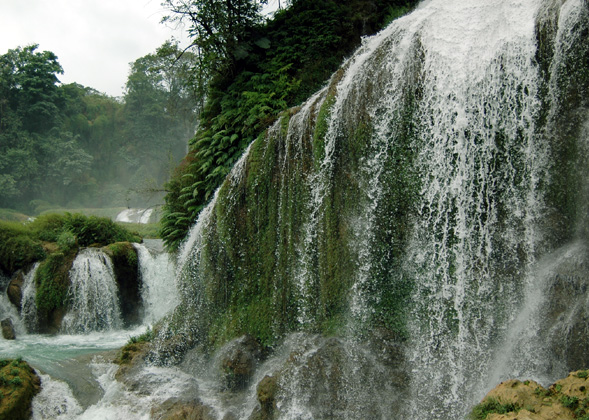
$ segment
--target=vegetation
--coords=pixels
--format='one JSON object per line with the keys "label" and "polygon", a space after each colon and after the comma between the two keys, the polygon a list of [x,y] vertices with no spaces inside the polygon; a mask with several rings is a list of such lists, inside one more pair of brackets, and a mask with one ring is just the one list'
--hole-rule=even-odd
{"label": "vegetation", "polygon": [[522,408],[513,403],[508,403],[504,404],[500,403],[497,399],[493,398],[486,398],[484,401],[474,407],[469,417],[472,420],[482,420],[486,419],[488,415],[494,413],[501,414],[505,414],[517,411]]}
{"label": "vegetation", "polygon": [[[299,104],[322,85],[359,43],[362,36],[373,32],[392,19],[409,10],[417,2],[412,0],[350,0],[337,2],[332,0],[294,0],[290,7],[278,11],[272,18],[263,23],[257,13],[257,2],[240,0],[225,2],[168,0],[166,3],[171,11],[169,19],[189,21],[192,38],[206,72],[200,84],[206,84],[207,99],[196,136],[191,140],[189,152],[168,183],[162,222],[162,235],[169,249],[176,249],[197,216],[248,144],[255,140],[285,109]],[[240,10],[243,14],[234,27],[227,24],[231,11]]]}
{"label": "vegetation", "polygon": [[31,417],[31,402],[34,395],[40,391],[40,380],[33,369],[25,362],[20,359],[13,360],[3,359],[0,362],[0,419],[23,420]]}
{"label": "vegetation", "polygon": [[123,99],[109,97],[93,89],[76,84],[59,85],[58,75],[64,71],[53,52],[39,52],[36,45],[15,48],[0,56],[0,206],[36,215],[47,209],[62,206],[142,206],[150,196],[161,196],[163,182],[167,180],[171,169],[185,154],[187,140],[194,132],[198,102],[193,91],[189,72],[194,66],[194,55],[189,52],[180,56],[177,45],[167,42],[154,53],[140,58],[132,64]]}
{"label": "vegetation", "polygon": [[80,214],[71,214],[67,213],[62,215],[54,214],[42,215],[33,221],[24,223],[0,221],[0,269],[8,273],[12,273],[46,257],[47,253],[43,245],[48,242],[56,243],[61,253],[69,254],[76,251],[78,246],[103,245],[123,241],[140,242],[141,238],[138,234],[132,233],[109,219],[92,216],[88,217]]}

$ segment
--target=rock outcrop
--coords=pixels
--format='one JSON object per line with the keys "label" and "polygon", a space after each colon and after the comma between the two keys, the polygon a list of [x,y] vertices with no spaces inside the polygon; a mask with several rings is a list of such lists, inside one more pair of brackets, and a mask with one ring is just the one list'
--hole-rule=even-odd
{"label": "rock outcrop", "polygon": [[470,415],[471,420],[511,420],[515,418],[519,420],[562,420],[585,419],[589,414],[589,396],[588,392],[589,384],[589,370],[573,371],[567,378],[558,381],[546,389],[534,381],[528,381],[510,380],[503,382],[487,394],[481,403],[474,407]]}
{"label": "rock outcrop", "polygon": [[31,406],[33,397],[40,391],[41,385],[40,379],[33,368],[25,362],[20,360],[0,360],[0,392],[2,396],[0,399],[0,420],[24,420],[30,418],[32,408]]}

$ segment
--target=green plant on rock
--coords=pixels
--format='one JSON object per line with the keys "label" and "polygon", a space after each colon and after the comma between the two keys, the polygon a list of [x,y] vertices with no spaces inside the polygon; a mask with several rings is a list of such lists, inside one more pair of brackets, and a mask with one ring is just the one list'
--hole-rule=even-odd
{"label": "green plant on rock", "polygon": [[471,412],[469,416],[469,420],[485,420],[489,414],[495,413],[500,414],[505,414],[518,411],[522,408],[513,403],[507,403],[503,404],[498,400],[494,398],[490,397],[485,399],[484,401],[474,407]]}

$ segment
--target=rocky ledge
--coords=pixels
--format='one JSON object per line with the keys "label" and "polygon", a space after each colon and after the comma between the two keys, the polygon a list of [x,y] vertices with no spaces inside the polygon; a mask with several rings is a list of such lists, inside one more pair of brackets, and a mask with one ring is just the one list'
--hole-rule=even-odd
{"label": "rocky ledge", "polygon": [[510,380],[503,382],[487,394],[480,404],[474,407],[470,415],[470,420],[574,420],[589,420],[589,370],[580,370],[569,374],[567,378],[558,381],[546,389],[534,381],[528,381]]}
{"label": "rocky ledge", "polygon": [[41,383],[40,379],[33,368],[25,362],[20,360],[8,360],[4,359],[0,361],[0,420],[20,420],[29,419],[31,415],[31,406],[33,397],[40,391]]}

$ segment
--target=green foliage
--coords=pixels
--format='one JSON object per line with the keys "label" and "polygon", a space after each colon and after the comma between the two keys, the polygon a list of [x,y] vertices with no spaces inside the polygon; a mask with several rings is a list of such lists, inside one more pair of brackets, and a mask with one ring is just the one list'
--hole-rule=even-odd
{"label": "green foliage", "polygon": [[486,398],[484,401],[474,407],[469,415],[469,419],[474,420],[482,420],[486,419],[488,415],[493,413],[502,414],[506,414],[511,412],[515,412],[519,411],[520,407],[515,404],[511,403],[501,404],[497,399],[493,398]]}
{"label": "green foliage", "polygon": [[76,253],[65,254],[61,252],[57,252],[50,255],[42,262],[37,270],[35,280],[37,288],[36,299],[37,308],[40,319],[50,319],[54,312],[64,310],[67,305],[67,296],[69,285],[69,280],[68,273],[75,257]]}
{"label": "green foliage", "polygon": [[583,371],[581,371],[577,372],[576,376],[579,378],[585,378],[585,379],[589,377],[589,371],[585,370]]}
{"label": "green foliage", "polygon": [[561,395],[560,401],[563,406],[572,410],[576,409],[579,403],[579,399],[577,397],[565,395]]}
{"label": "green foliage", "polygon": [[[286,109],[300,103],[319,88],[338,67],[342,59],[358,45],[362,36],[380,29],[387,15],[405,13],[416,1],[379,0],[375,2],[363,0],[340,2],[332,0],[300,0],[293,3],[290,8],[278,11],[273,18],[262,25],[255,23],[257,19],[246,19],[243,23],[247,29],[238,41],[220,49],[211,56],[204,53],[200,55],[204,65],[213,68],[208,77],[208,100],[203,110],[199,129],[191,144],[191,151],[166,187],[168,192],[164,208],[161,234],[169,250],[176,249],[199,213],[247,146],[265,130]],[[190,3],[168,0],[167,4],[173,13],[170,19],[192,18],[194,41],[199,47],[204,40],[201,33],[203,18],[212,9],[202,10],[197,7],[210,2],[200,1]],[[240,53],[225,55],[228,50]],[[318,143],[317,151],[323,150]]]}
{"label": "green foliage", "polygon": [[80,214],[74,214],[67,213],[63,214],[48,214],[40,216],[30,224],[31,229],[36,233],[41,240],[60,243],[60,239],[65,242],[66,250],[73,246],[73,238],[80,246],[101,245],[105,245],[116,242],[128,241],[131,242],[140,242],[141,238],[137,235],[130,232],[110,219],[93,216],[87,216]]}
{"label": "green foliage", "polygon": [[142,334],[138,336],[132,336],[129,340],[129,344],[135,344],[148,342],[152,341],[155,335],[154,331],[150,328],[148,326],[148,329]]}
{"label": "green foliage", "polygon": [[26,267],[32,263],[43,258],[45,254],[40,242],[35,236],[31,234],[27,226],[17,222],[6,222],[0,221],[0,269],[8,273],[12,273],[17,270]]}

